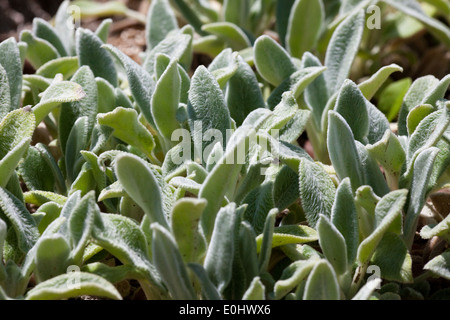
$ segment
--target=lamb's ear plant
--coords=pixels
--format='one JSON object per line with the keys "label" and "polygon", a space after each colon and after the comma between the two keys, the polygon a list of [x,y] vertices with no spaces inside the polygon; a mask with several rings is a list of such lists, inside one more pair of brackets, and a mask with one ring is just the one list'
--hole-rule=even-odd
{"label": "lamb's ear plant", "polygon": [[[380,35],[368,36],[366,8],[372,4],[398,10],[419,20],[436,38],[448,45],[448,27],[422,12],[416,1],[342,1],[303,0],[287,1],[224,1],[213,7],[208,1],[154,0],[145,18],[115,1],[103,5],[76,0],[83,17],[116,14],[132,17],[146,24],[145,36],[147,47],[138,63],[107,41],[111,19],[107,19],[95,30],[67,27],[69,1],[63,2],[52,24],[38,18],[33,21],[33,29],[0,43],[0,299],[68,299],[88,295],[112,299],[126,298],[117,285],[133,279],[148,299],[249,299],[325,299],[329,300],[398,298],[407,291],[415,295],[428,277],[450,278],[448,251],[431,255],[421,275],[413,273],[412,247],[418,230],[423,240],[449,241],[447,194],[440,191],[449,186],[449,102],[446,98],[450,77],[425,76],[392,88],[391,75],[404,70],[398,65],[375,66],[363,81],[350,80],[364,59],[359,53]],[[383,108],[391,98],[380,99],[391,90],[403,92],[387,111]],[[211,64],[195,66],[195,54],[208,54]],[[265,34],[276,17],[277,38]],[[299,141],[306,136],[313,147],[308,153]],[[25,62],[35,69],[33,74],[21,73]]]}

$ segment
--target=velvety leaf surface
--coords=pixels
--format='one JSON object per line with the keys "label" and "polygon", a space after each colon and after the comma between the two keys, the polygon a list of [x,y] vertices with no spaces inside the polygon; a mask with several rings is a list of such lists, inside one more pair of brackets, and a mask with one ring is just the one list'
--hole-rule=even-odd
{"label": "velvety leaf surface", "polygon": [[170,141],[174,130],[181,128],[176,118],[176,114],[178,109],[181,91],[181,79],[178,68],[178,64],[176,60],[172,60],[165,71],[159,79],[156,85],[151,104],[151,109],[154,120],[159,131],[168,141]]}
{"label": "velvety leaf surface", "polygon": [[324,74],[329,93],[331,94],[339,90],[345,79],[347,79],[353,61],[358,51],[364,28],[364,14],[363,10],[360,10],[346,18],[337,28],[334,32],[329,44],[325,59],[325,65],[328,69]]}
{"label": "velvety leaf surface", "polygon": [[206,248],[204,239],[200,232],[199,223],[201,216],[206,205],[206,201],[201,199],[191,199],[188,198],[184,199],[180,199],[174,206],[171,216],[171,229],[183,259],[186,263],[198,261],[203,255]]}
{"label": "velvety leaf surface", "polygon": [[[231,129],[230,114],[225,102],[223,94],[217,82],[210,72],[204,67],[199,67],[195,72],[192,78],[189,94],[188,112],[190,128],[196,154],[205,162],[205,158],[203,153],[208,143],[202,140],[205,134],[208,130],[217,131],[221,134],[223,140],[227,135],[227,129]],[[224,146],[224,140],[220,141]]]}
{"label": "velvety leaf surface", "polygon": [[[317,232],[313,229],[307,226],[297,225],[284,225],[286,226],[275,227],[272,240],[272,248],[283,246],[289,244],[300,244],[317,241],[318,240],[318,236]],[[263,235],[263,233],[256,238],[258,252],[261,248]]]}
{"label": "velvety leaf surface", "polygon": [[446,279],[450,279],[450,256],[449,252],[445,252],[430,261],[425,265],[424,269],[432,271],[435,274],[445,278]]}
{"label": "velvety leaf surface", "polygon": [[8,219],[15,231],[19,248],[23,253],[27,253],[35,244],[39,237],[39,232],[35,221],[32,216],[23,203],[4,188],[0,188],[0,207],[3,213]]}
{"label": "velvety leaf surface", "polygon": [[331,179],[321,166],[308,160],[304,160],[302,159],[300,163],[299,172],[299,181],[300,197],[308,222],[311,227],[315,228],[321,214],[330,217],[335,196],[336,188]]}
{"label": "velvety leaf surface", "polygon": [[248,38],[243,30],[233,23],[229,22],[213,22],[215,23],[206,24],[202,26],[202,30],[208,33],[216,35],[227,43],[228,46],[235,51],[242,50],[251,46],[251,44]]}
{"label": "velvety leaf surface", "polygon": [[221,209],[217,214],[216,221],[205,259],[204,264],[205,269],[212,282],[213,282],[220,292],[222,292],[230,281],[232,276],[231,272],[234,252],[234,244],[235,240],[229,235],[233,234],[232,229],[233,231],[236,221],[236,205],[233,203]]}
{"label": "velvety leaf surface", "polygon": [[103,42],[92,31],[83,28],[79,28],[76,33],[76,45],[77,53],[79,57],[80,65],[86,65],[90,67],[96,77],[101,77],[107,80],[114,86],[118,85],[117,74],[114,62],[108,51],[103,48]]}
{"label": "velvety leaf surface", "polygon": [[383,197],[377,204],[375,210],[375,215],[377,218],[376,229],[366,238],[362,241],[358,248],[357,258],[360,263],[363,263],[369,259],[370,259],[376,248],[383,236],[401,216],[403,207],[405,205],[407,196],[407,190],[396,190]]}
{"label": "velvety leaf surface", "polygon": [[36,123],[34,114],[24,109],[18,109],[7,114],[0,123],[0,170],[1,174],[0,181],[0,186],[6,187],[9,180],[15,169],[29,147]]}
{"label": "velvety leaf surface", "polygon": [[322,1],[318,0],[296,0],[290,12],[287,30],[286,39],[287,48],[293,57],[301,58],[304,52],[314,49],[319,37],[323,25],[324,15],[325,15]]}
{"label": "velvety leaf surface", "polygon": [[19,49],[17,42],[14,38],[10,38],[0,43],[0,63],[6,72],[8,80],[10,93],[11,105],[11,110],[18,108],[20,103],[22,87],[22,66]]}
{"label": "velvety leaf surface", "polygon": [[339,286],[336,275],[331,265],[326,261],[319,261],[314,267],[311,271],[306,282],[304,295],[303,298],[305,300],[340,300],[340,295]]}
{"label": "velvety leaf surface", "polygon": [[113,135],[125,142],[137,148],[149,157],[152,157],[152,151],[155,145],[155,143],[152,135],[146,127],[142,124],[138,118],[138,113],[133,109],[118,107],[113,111],[105,114],[98,114],[97,119],[99,124],[113,128]]}
{"label": "velvety leaf surface", "polygon": [[176,244],[175,240],[171,234],[163,227],[155,223],[151,225],[153,239],[152,244],[153,262],[161,275],[162,279],[167,286],[173,298],[177,300],[195,300],[195,294],[185,265]]}
{"label": "velvety leaf surface", "polygon": [[125,190],[130,196],[144,211],[152,223],[157,222],[162,226],[167,228],[168,224],[167,219],[163,210],[162,195],[161,189],[154,175],[145,161],[131,154],[122,154],[116,160],[115,169],[119,180]]}

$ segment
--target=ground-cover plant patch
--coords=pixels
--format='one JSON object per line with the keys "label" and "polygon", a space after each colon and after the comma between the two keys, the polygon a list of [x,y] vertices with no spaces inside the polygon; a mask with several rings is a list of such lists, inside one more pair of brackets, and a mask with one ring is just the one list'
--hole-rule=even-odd
{"label": "ground-cover plant patch", "polygon": [[[450,210],[450,103],[449,98],[450,74],[439,77],[429,74],[413,78],[401,76],[405,67],[396,63],[383,64],[384,57],[395,54],[383,44],[423,33],[450,52],[450,5],[445,1],[400,1],[250,0],[246,1],[152,0],[145,16],[119,2],[64,1],[52,21],[35,18],[31,28],[0,43],[0,298],[33,300],[74,299],[87,296],[106,299],[243,300],[357,300],[448,299],[450,292],[449,214]],[[128,16],[144,25],[146,47],[135,60],[108,41],[113,16]],[[105,19],[93,30],[81,25],[85,17]]]}

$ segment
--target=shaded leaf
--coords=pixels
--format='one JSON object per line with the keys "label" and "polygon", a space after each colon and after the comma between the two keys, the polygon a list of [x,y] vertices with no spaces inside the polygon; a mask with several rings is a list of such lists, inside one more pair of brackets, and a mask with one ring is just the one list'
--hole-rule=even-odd
{"label": "shaded leaf", "polygon": [[439,149],[433,147],[426,149],[419,154],[414,162],[413,167],[412,179],[411,181],[410,192],[408,196],[408,205],[405,218],[405,238],[408,245],[412,244],[417,226],[419,216],[425,203],[429,191],[428,186],[429,179],[432,173],[433,166],[437,156]]}
{"label": "shaded leaf", "polygon": [[248,28],[249,20],[248,18],[250,13],[251,7],[251,2],[246,1],[234,0],[225,0],[223,4],[223,16],[225,21],[232,23],[244,29]]}
{"label": "shaded leaf", "polygon": [[284,269],[280,279],[275,283],[274,291],[276,299],[280,299],[301,283],[308,275],[317,263],[317,260],[313,259],[307,260],[301,260],[291,263],[288,267]]}
{"label": "shaded leaf", "polygon": [[58,52],[61,57],[69,56],[64,44],[62,40],[55,30],[52,25],[43,19],[37,17],[33,19],[33,26],[32,30],[33,34],[37,37],[45,40],[49,42]]}
{"label": "shaded leaf", "polygon": [[103,42],[91,31],[87,29],[79,28],[76,33],[76,45],[77,53],[81,66],[85,65],[89,66],[96,77],[101,77],[110,82],[113,86],[117,86],[118,82],[114,61],[108,52],[103,47]]}
{"label": "shaded leaf", "polygon": [[97,207],[94,190],[86,194],[74,208],[70,216],[68,221],[71,238],[71,245],[72,249],[71,256],[76,263],[79,263],[82,259],[84,250],[87,243],[91,236],[91,231],[93,227],[94,217],[101,210]]}
{"label": "shaded leaf", "polygon": [[260,274],[268,271],[269,264],[272,252],[272,244],[275,225],[275,220],[278,213],[280,212],[276,209],[272,209],[267,215],[265,222],[260,249],[259,251],[260,253],[258,258]]}
{"label": "shaded leaf", "polygon": [[302,202],[302,206],[304,209],[309,226],[315,228],[321,213],[327,217],[331,217],[332,208],[335,196],[336,189],[330,177],[321,166],[308,160],[303,159],[300,161],[299,174],[300,198]]}
{"label": "shaded leaf", "polygon": [[34,190],[53,191],[55,183],[52,171],[48,164],[40,152],[36,147],[32,146],[28,148],[26,156],[19,164],[18,168],[18,172],[24,181],[29,191],[30,190]]}
{"label": "shaded leaf", "polygon": [[[391,64],[381,68],[367,80],[359,84],[359,88],[366,99],[370,101],[374,97],[377,92],[389,78],[392,73],[399,72],[403,72],[403,68],[396,64]],[[380,99],[383,99],[384,95],[382,94]]]}
{"label": "shaded leaf", "polygon": [[242,298],[242,300],[253,300],[257,301],[258,300],[260,301],[265,299],[265,294],[266,290],[260,278],[261,277],[255,277],[252,281],[250,285]]}
{"label": "shaded leaf", "polygon": [[29,147],[36,123],[34,114],[24,109],[19,109],[11,112],[4,117],[0,123],[0,170],[1,174],[0,179],[0,186],[6,187],[7,184],[16,167]]}
{"label": "shaded leaf", "polygon": [[75,181],[80,171],[81,171],[84,160],[80,152],[86,149],[88,145],[88,141],[89,137],[88,132],[88,118],[84,116],[77,119],[70,132],[67,141],[66,150],[64,159],[67,176],[70,182]]}
{"label": "shaded leaf", "polygon": [[401,109],[403,102],[403,100],[408,90],[412,83],[411,78],[404,78],[388,85],[381,91],[377,107],[385,114],[389,121],[393,121],[398,115]]}
{"label": "shaded leaf", "polygon": [[311,271],[306,282],[304,295],[303,298],[305,300],[340,300],[340,293],[339,286],[336,274],[331,266],[328,262],[323,260],[317,263]]}
{"label": "shaded leaf", "polygon": [[[286,226],[275,227],[273,231],[272,242],[272,248],[278,247],[290,244],[300,244],[312,242],[319,240],[317,232],[313,229],[307,226],[299,225],[284,225]],[[257,247],[258,253],[261,249],[263,237],[263,234],[260,234],[256,239],[257,243]]]}
{"label": "shaded leaf", "polygon": [[362,143],[364,143],[369,131],[369,117],[366,105],[366,100],[355,83],[350,80],[345,80],[339,92],[334,110],[342,116],[350,127],[354,136],[354,138]]}
{"label": "shaded leaf", "polygon": [[298,184],[299,178],[298,173],[287,166],[283,166],[277,175],[274,182],[273,189],[273,195],[274,205],[281,211],[288,207],[293,203],[299,198],[299,191]]}
{"label": "shaded leaf", "polygon": [[203,153],[208,144],[208,141],[203,141],[206,133],[209,131],[210,134],[216,131],[220,135],[222,145],[225,146],[225,137],[227,137],[227,129],[231,129],[231,124],[229,111],[225,103],[223,94],[217,82],[210,72],[204,67],[200,66],[195,72],[192,78],[189,94],[188,113],[189,119],[189,124],[196,154],[203,162],[207,159],[208,154]]}
{"label": "shaded leaf", "polygon": [[158,45],[172,30],[178,29],[178,24],[176,18],[175,13],[170,6],[169,1],[165,0],[157,0],[152,2],[147,13],[146,34],[146,42],[151,49]]}
{"label": "shaded leaf", "polygon": [[36,119],[36,124],[38,124],[55,108],[61,104],[67,102],[71,102],[78,101],[84,98],[86,94],[83,90],[82,86],[77,83],[70,81],[58,81],[56,77],[51,85],[41,94],[41,99],[39,103],[35,105],[32,109],[35,115]]}
{"label": "shaded leaf", "polygon": [[111,214],[97,214],[94,221],[94,227],[92,233],[94,243],[100,246],[113,255],[125,265],[132,265],[139,275],[139,280],[144,279],[148,280],[152,286],[152,294],[154,294],[154,298],[160,297],[165,295],[165,291],[161,282],[159,275],[154,266],[150,263],[148,246],[145,234],[135,222],[129,218],[123,216]]}
{"label": "shaded leaf", "polygon": [[202,289],[202,296],[207,300],[222,300],[221,294],[218,290],[215,285],[208,276],[205,270],[202,265],[191,263],[188,266],[198,279],[201,285]]}
{"label": "shaded leaf", "polygon": [[[325,75],[322,72],[313,82],[306,87],[304,97],[305,97],[305,101],[314,116],[314,120],[316,121],[316,125],[320,128],[321,123],[324,112],[329,98],[333,93],[328,91],[330,90],[327,86]],[[323,69],[324,67],[321,62],[317,57],[307,51],[302,57],[302,67],[303,69],[312,67],[316,68]]]}
{"label": "shaded leaf", "polygon": [[349,176],[353,190],[355,190],[360,186],[364,184],[363,170],[353,134],[350,127],[346,122],[344,118],[335,111],[329,111],[329,125],[328,129],[327,142],[330,158],[338,176],[341,180]]}
{"label": "shaded leaf", "polygon": [[125,190],[136,203],[143,209],[151,223],[157,222],[162,226],[168,228],[168,223],[163,209],[162,196],[162,191],[154,175],[146,163],[141,159],[136,156],[129,154],[123,154],[116,157],[115,169],[118,179]]}
{"label": "shaded leaf", "polygon": [[382,198],[377,204],[375,209],[376,225],[376,229],[367,237],[362,241],[358,248],[357,258],[360,264],[367,262],[371,258],[383,236],[388,230],[392,230],[392,225],[401,218],[403,206],[405,205],[408,191],[406,190],[397,190],[391,192]]}
{"label": "shaded leaf", "polygon": [[273,186],[272,180],[262,184],[251,191],[247,195],[242,202],[248,205],[243,217],[251,224],[255,231],[255,233],[259,234],[263,231],[267,215],[274,206],[272,194]]}
{"label": "shaded leaf", "polygon": [[206,251],[206,247],[204,239],[200,232],[199,224],[200,218],[206,205],[206,201],[201,199],[193,199],[185,198],[178,201],[173,208],[171,216],[171,225],[172,233],[177,243],[181,256],[186,263],[199,261]]}
{"label": "shaded leaf", "polygon": [[404,97],[402,107],[401,107],[398,119],[398,134],[405,136],[408,134],[407,129],[407,117],[409,113],[412,109],[418,105],[422,104],[422,102],[427,95],[427,93],[435,87],[439,82],[434,76],[429,75],[427,76],[421,77],[415,80],[412,84]]}
{"label": "shaded leaf", "polygon": [[255,138],[255,131],[251,128],[242,126],[236,130],[230,139],[223,156],[214,167],[203,184],[199,194],[199,198],[205,198],[208,202],[201,219],[201,224],[207,240],[211,235],[217,213],[222,205],[224,197],[231,189],[234,192],[237,180],[243,164],[243,159],[239,159],[246,154]]}
{"label": "shaded leaf", "polygon": [[344,81],[348,76],[355,57],[358,51],[364,28],[365,16],[363,10],[360,10],[349,16],[336,28],[328,45],[328,49],[326,53],[325,62],[327,69],[324,74],[329,93],[331,94],[339,90]]}

